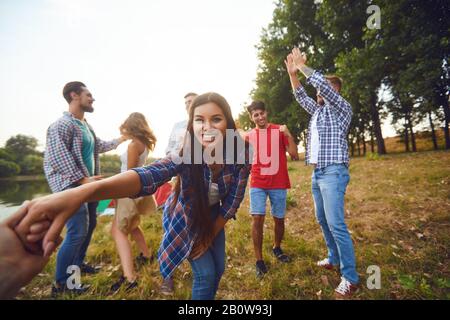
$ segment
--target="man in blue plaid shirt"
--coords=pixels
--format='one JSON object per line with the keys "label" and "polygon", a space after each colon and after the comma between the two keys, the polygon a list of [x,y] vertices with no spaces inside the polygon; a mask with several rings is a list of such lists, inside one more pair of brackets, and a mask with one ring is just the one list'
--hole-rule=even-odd
{"label": "man in blue plaid shirt", "polygon": [[[96,137],[94,131],[84,118],[84,113],[95,111],[92,105],[95,100],[90,92],[82,82],[68,82],[63,89],[63,96],[69,104],[69,110],[60,118],[48,128],[47,134],[46,149],[44,155],[44,169],[47,180],[52,191],[56,192],[101,179],[99,164],[99,154],[115,149],[119,144],[128,139],[123,136],[108,142],[103,141]],[[67,234],[57,256],[56,265],[55,284],[52,289],[52,296],[68,289],[73,292],[83,293],[88,287],[74,288],[67,288],[66,283],[69,276],[66,269],[72,265],[78,265],[83,273],[95,273],[99,271],[83,262],[96,224],[96,214],[97,202],[84,203],[76,213],[67,222]]]}
{"label": "man in blue plaid shirt", "polygon": [[[297,48],[294,48],[285,61],[296,100],[311,115],[306,146],[306,164],[313,165],[314,169],[312,177],[312,191],[314,200],[316,216],[321,227],[328,250],[328,257],[318,262],[318,266],[327,269],[341,268],[341,281],[335,291],[338,298],[349,297],[357,290],[359,279],[356,269],[355,255],[352,240],[346,225],[344,217],[344,196],[349,180],[348,164],[349,163],[347,137],[352,115],[351,105],[339,94],[342,83],[338,76],[325,76],[306,66],[306,55]],[[297,74],[299,70],[306,76],[308,84],[313,85],[317,91],[317,102],[308,96],[298,79]]]}

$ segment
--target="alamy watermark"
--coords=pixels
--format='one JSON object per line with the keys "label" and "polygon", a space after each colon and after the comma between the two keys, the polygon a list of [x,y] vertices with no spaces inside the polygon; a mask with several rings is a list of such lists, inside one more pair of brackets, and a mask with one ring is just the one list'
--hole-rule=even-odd
{"label": "alamy watermark", "polygon": [[366,21],[366,24],[367,28],[371,30],[376,29],[381,29],[381,10],[379,6],[377,5],[371,5],[366,9],[366,13],[370,15]]}
{"label": "alamy watermark", "polygon": [[66,281],[66,285],[69,290],[80,289],[81,287],[81,271],[79,266],[77,265],[70,265],[67,269],[67,274],[69,274],[70,275]]}
{"label": "alamy watermark", "polygon": [[373,290],[377,289],[377,290],[381,289],[381,270],[379,266],[375,265],[371,265],[367,267],[366,273],[369,274],[369,275],[366,282],[367,287],[369,290]]}

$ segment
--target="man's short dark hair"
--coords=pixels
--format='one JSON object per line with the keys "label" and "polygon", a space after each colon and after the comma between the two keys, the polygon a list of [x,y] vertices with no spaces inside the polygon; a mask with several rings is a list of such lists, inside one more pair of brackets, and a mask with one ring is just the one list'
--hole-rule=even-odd
{"label": "man's short dark hair", "polygon": [[248,107],[247,105],[247,110],[251,117],[252,112],[256,110],[260,110],[264,111],[266,110],[264,102],[256,100],[257,101],[253,101]]}
{"label": "man's short dark hair", "polygon": [[325,78],[333,84],[337,86],[338,86],[339,90],[340,91],[342,87],[342,82],[343,82],[341,78],[335,75],[326,75]]}
{"label": "man's short dark hair", "polygon": [[73,100],[72,99],[70,95],[70,93],[74,92],[79,95],[86,86],[84,83],[78,81],[74,81],[66,84],[63,89],[63,95],[66,101],[69,103]]}
{"label": "man's short dark hair", "polygon": [[187,93],[184,97],[184,99],[185,99],[191,96],[198,96],[198,94],[193,92],[191,92]]}

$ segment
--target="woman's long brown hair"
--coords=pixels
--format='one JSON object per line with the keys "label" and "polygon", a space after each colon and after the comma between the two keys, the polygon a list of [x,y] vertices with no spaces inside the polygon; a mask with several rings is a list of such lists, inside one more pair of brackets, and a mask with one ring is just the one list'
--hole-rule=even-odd
{"label": "woman's long brown hair", "polygon": [[150,151],[153,151],[157,140],[153,132],[150,128],[146,119],[144,115],[138,112],[132,112],[129,116],[122,124],[120,127],[121,134],[125,134],[137,139],[143,143]]}
{"label": "woman's long brown hair", "polygon": [[[214,103],[221,109],[225,117],[227,124],[227,129],[231,129],[236,130],[236,126],[232,116],[231,109],[225,98],[215,92],[210,92],[198,96],[193,100],[189,110],[189,118],[186,131],[185,143],[190,143],[191,156],[190,173],[190,179],[191,177],[189,192],[192,199],[192,206],[191,223],[190,228],[197,236],[197,240],[201,243],[208,243],[214,235],[213,232],[213,222],[211,215],[208,198],[208,191],[205,187],[203,168],[203,156],[202,159],[202,164],[195,164],[194,159],[194,144],[200,142],[196,140],[193,130],[193,124],[194,112],[197,107],[209,103]],[[178,175],[174,189],[175,193],[171,205],[171,212],[175,208],[181,188],[181,179]],[[234,147],[235,160],[237,155],[236,142]],[[183,148],[180,152],[180,155],[183,156]],[[191,141],[186,141],[189,137]]]}

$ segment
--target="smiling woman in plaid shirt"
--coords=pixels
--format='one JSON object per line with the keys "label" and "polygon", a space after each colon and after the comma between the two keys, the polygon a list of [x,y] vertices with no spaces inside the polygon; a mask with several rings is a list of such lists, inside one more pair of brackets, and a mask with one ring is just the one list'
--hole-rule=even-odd
{"label": "smiling woman in plaid shirt", "polygon": [[[356,291],[359,280],[357,272],[353,244],[344,219],[344,196],[349,180],[348,164],[349,164],[347,137],[352,115],[352,110],[350,105],[339,93],[342,84],[340,79],[335,76],[324,77],[318,72],[306,66],[306,55],[297,48],[294,48],[285,61],[296,100],[311,115],[306,148],[306,163],[313,166],[312,187],[316,216],[322,230],[328,250],[328,257],[318,262],[318,266],[327,269],[341,268],[341,282],[335,291],[338,298],[350,296]],[[307,83],[312,84],[317,90],[317,103],[309,97],[297,78],[298,69],[307,77]]]}
{"label": "smiling woman in plaid shirt", "polygon": [[[206,93],[195,98],[190,109],[186,140],[182,151],[183,159],[190,158],[190,163],[177,161],[170,157],[157,161],[146,167],[133,169],[119,175],[31,201],[27,206],[28,213],[16,230],[25,243],[36,242],[43,238],[42,245],[45,256],[54,251],[65,221],[73,214],[80,203],[112,198],[149,195],[155,192],[159,186],[168,181],[174,176],[178,176],[178,181],[174,191],[166,203],[163,214],[163,222],[164,234],[158,254],[161,272],[164,278],[168,278],[183,260],[188,259],[192,267],[193,275],[192,299],[214,299],[225,265],[225,241],[224,226],[229,219],[234,218],[237,210],[244,196],[250,169],[248,158],[248,144],[244,143],[238,133],[234,135],[230,149],[223,139],[226,130],[235,131],[236,127],[227,101],[217,93]],[[203,156],[198,164],[194,161],[197,155],[188,150],[195,150],[199,145],[201,152],[209,150],[224,150],[224,161],[218,161],[206,164]],[[52,222],[44,237],[42,229],[47,227],[48,219]]]}

